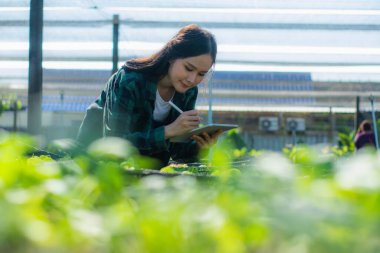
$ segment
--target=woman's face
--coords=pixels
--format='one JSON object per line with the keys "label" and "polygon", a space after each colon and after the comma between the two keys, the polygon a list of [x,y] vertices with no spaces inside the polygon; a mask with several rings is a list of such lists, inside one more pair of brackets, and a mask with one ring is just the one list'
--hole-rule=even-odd
{"label": "woman's face", "polygon": [[171,83],[176,91],[180,93],[185,93],[189,89],[199,84],[203,79],[211,67],[213,63],[211,56],[208,54],[199,55],[199,56],[177,59],[171,63],[168,72],[168,76]]}

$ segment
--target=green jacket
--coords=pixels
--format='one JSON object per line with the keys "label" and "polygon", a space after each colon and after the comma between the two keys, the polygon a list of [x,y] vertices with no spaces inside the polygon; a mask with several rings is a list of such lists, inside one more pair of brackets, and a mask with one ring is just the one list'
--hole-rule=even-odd
{"label": "green jacket", "polygon": [[[146,79],[142,74],[122,68],[112,76],[107,83],[105,88],[97,99],[87,110],[86,115],[79,130],[78,137],[78,141],[86,146],[94,140],[106,136],[112,136],[121,137],[127,139],[139,150],[142,155],[153,157],[161,161],[161,166],[166,165],[170,158],[184,162],[190,162],[195,161],[199,150],[194,140],[188,143],[172,143],[165,139],[164,126],[173,122],[180,114],[172,108],[168,116],[164,122],[158,122],[153,119],[153,113],[156,96],[157,86],[157,82]],[[173,102],[184,111],[195,109],[195,104],[199,88],[195,87],[190,89],[184,94],[176,92],[173,98]]]}

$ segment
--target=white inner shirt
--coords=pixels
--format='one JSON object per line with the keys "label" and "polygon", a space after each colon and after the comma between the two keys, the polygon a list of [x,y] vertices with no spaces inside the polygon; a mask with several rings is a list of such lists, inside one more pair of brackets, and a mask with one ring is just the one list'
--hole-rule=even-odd
{"label": "white inner shirt", "polygon": [[170,111],[171,107],[169,103],[173,98],[174,96],[174,94],[168,102],[164,101],[157,90],[156,93],[155,105],[153,113],[153,119],[160,122],[164,121],[168,115]]}

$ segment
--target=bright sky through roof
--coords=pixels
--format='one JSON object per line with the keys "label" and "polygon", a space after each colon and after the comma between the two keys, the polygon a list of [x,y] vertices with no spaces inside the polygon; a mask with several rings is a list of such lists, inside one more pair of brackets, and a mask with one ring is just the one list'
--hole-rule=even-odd
{"label": "bright sky through roof", "polygon": [[[380,74],[380,66],[373,66],[369,65],[365,66],[343,66],[345,65],[337,66],[304,66],[290,65],[282,66],[278,65],[248,64],[231,64],[221,63],[216,65],[216,70],[223,71],[246,71],[279,72],[314,72],[337,73],[376,73]],[[43,68],[58,69],[95,69],[104,70],[112,68],[112,62],[106,61],[99,61],[95,62],[91,61],[43,61]],[[24,69],[28,68],[28,61],[0,61],[0,68],[13,69]],[[120,65],[124,64],[122,60],[119,64]]]}
{"label": "bright sky through roof", "polygon": [[[111,12],[145,12],[172,12],[177,13],[184,12],[189,13],[193,12],[198,13],[217,13],[234,14],[232,13],[241,14],[276,14],[299,15],[368,15],[380,15],[380,10],[372,10],[350,9],[344,9],[346,10],[338,9],[287,9],[265,8],[164,8],[142,7],[122,7],[106,7],[101,10]],[[71,11],[87,9],[89,8],[72,7],[68,6],[62,6],[60,7],[44,7],[44,11]],[[29,12],[29,7],[0,7],[0,12],[17,12],[15,11]]]}
{"label": "bright sky through roof", "polygon": [[[218,46],[218,51],[221,53],[269,53],[298,54],[337,54],[360,55],[380,55],[380,47],[376,48],[343,47],[305,46],[297,46],[277,45],[273,46],[261,45],[250,45],[228,44],[222,44]],[[108,50],[112,50],[112,42],[43,42],[43,50],[50,51],[87,51]],[[163,43],[159,43],[138,41],[121,41],[119,44],[119,50],[144,51],[148,51],[152,52],[160,49],[163,45]],[[0,51],[27,51],[29,48],[28,42],[0,42]]]}
{"label": "bright sky through roof", "polygon": [[[221,36],[218,51],[222,57],[217,62],[215,70],[271,72],[302,72],[311,73],[316,77],[326,80],[335,80],[380,81],[380,49],[377,32],[380,18],[380,8],[376,1],[365,1],[361,3],[350,0],[347,6],[336,0],[325,4],[303,1],[296,5],[283,1],[266,1],[250,3],[247,8],[236,3],[235,8],[230,8],[222,1],[217,3],[199,1],[199,6],[191,1],[190,7],[179,5],[166,5],[179,7],[156,7],[162,4],[153,4],[148,7],[129,7],[134,1],[124,3],[117,7],[114,1],[96,1],[70,6],[63,3],[43,7],[50,21],[73,21],[71,16],[66,14],[90,11],[79,21],[92,21],[111,20],[113,14],[120,14],[121,20],[132,20],[149,21],[150,19],[168,22],[191,20],[196,16],[202,22],[230,22],[270,24],[276,22],[282,25],[297,24],[311,25],[319,24],[323,30],[311,28],[300,32],[293,28],[276,30],[256,29],[253,36],[245,36],[245,30],[232,28],[232,32],[238,31],[242,33],[234,40]],[[94,41],[64,41],[66,37],[60,34],[56,37],[47,38],[43,44],[44,57],[43,67],[53,69],[91,69],[106,70],[112,68],[112,61],[105,61],[112,56],[112,42],[105,39],[88,37]],[[0,63],[3,73],[8,69],[28,69],[27,57],[29,46],[27,41],[14,41],[5,35],[0,42],[1,59]],[[145,37],[130,28],[130,37],[123,36],[119,42],[120,60],[126,60],[126,57],[147,55],[156,51],[162,47],[164,43],[143,41]],[[0,14],[5,22],[16,20],[27,20],[30,8],[24,5],[18,7],[6,6],[0,7]],[[332,30],[330,24],[347,26],[349,30]],[[284,36],[283,30],[289,32],[289,36]],[[302,32],[309,35],[317,35],[306,38]],[[163,13],[167,13],[173,20],[168,19]],[[350,26],[355,28],[350,36]],[[137,1],[135,6],[144,6]],[[51,35],[56,35],[49,26]],[[275,38],[276,33],[284,37]],[[93,7],[99,2],[98,8]],[[105,34],[104,30],[98,34]],[[79,40],[86,40],[85,36]],[[72,56],[72,62],[68,59]],[[289,18],[284,21],[283,17]]]}

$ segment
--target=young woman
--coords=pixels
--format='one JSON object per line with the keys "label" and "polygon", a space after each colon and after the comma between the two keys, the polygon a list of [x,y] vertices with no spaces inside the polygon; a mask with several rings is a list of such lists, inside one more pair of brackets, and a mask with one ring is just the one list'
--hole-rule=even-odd
{"label": "young woman", "polygon": [[355,136],[354,141],[355,146],[356,150],[358,150],[364,147],[370,146],[372,147],[376,147],[375,140],[375,136],[372,130],[372,128],[371,124],[368,120],[364,120],[360,125]]}
{"label": "young woman", "polygon": [[[214,144],[221,132],[210,135],[204,133],[198,136],[193,136],[193,140],[188,143],[171,143],[169,139],[187,132],[199,126],[200,120],[198,113],[194,108],[198,92],[197,86],[203,79],[215,63],[217,47],[214,35],[196,25],[189,25],[184,27],[158,52],[148,57],[134,59],[127,61],[121,69],[112,76],[98,98],[88,109],[79,131],[78,141],[86,145],[93,140],[103,136],[115,136],[125,138],[138,148],[141,154],[155,158],[161,161],[162,165],[166,165],[170,158],[186,162],[195,161],[200,149],[207,148]],[[184,113],[179,113],[170,106],[169,101],[178,106]],[[103,123],[99,122],[99,115],[102,115]]]}

